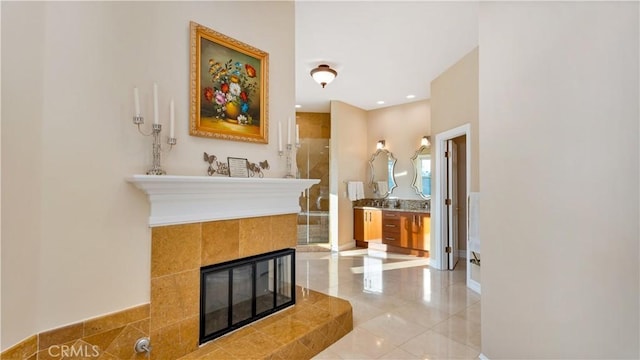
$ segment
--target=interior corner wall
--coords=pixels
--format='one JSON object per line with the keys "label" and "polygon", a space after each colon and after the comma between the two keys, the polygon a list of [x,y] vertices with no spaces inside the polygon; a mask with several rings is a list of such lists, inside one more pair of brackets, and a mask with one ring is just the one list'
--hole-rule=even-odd
{"label": "interior corner wall", "polygon": [[[385,148],[392,153],[397,160],[394,171],[397,186],[389,197],[396,197],[400,199],[422,199],[412,187],[415,174],[415,168],[411,159],[420,147],[420,142],[423,136],[430,135],[431,123],[431,116],[429,100],[425,100],[373,110],[367,112],[367,164],[373,154],[377,151],[376,144],[378,140],[385,139]],[[366,197],[374,197],[372,189],[369,185],[371,173],[370,167],[366,165],[367,175],[365,183]]]}
{"label": "interior corner wall", "polygon": [[[0,165],[0,262],[2,258],[2,231],[1,233],[2,225],[2,206],[1,208],[2,200],[2,170]],[[2,267],[0,263],[0,334],[2,333],[2,278]],[[0,160],[2,157],[2,137],[1,132],[2,126],[1,119],[0,122]],[[2,339],[0,335],[0,351],[3,349],[2,344]],[[2,84],[2,80],[1,69],[0,69],[0,85]],[[1,16],[2,8],[0,4],[0,20]],[[2,36],[1,26],[0,29],[0,40]],[[1,104],[0,107],[0,118],[2,118],[1,113]],[[1,98],[1,85],[0,86],[0,100]],[[0,59],[2,51],[0,46]]]}
{"label": "interior corner wall", "polygon": [[[228,156],[245,157],[254,162],[268,160],[271,166],[266,177],[282,177],[287,163],[277,155],[277,120],[295,116],[294,2],[2,2],[1,6],[2,62],[2,342],[3,350],[35,333],[149,302],[150,232],[148,226],[149,205],[143,193],[125,181],[125,177],[146,172],[152,161],[151,138],[140,135],[133,124],[133,87],[139,87],[146,132],[152,117],[152,82],[158,82],[160,119],[167,129],[170,98],[175,100],[177,145],[162,154],[163,167],[169,174],[206,175],[207,164],[202,159],[203,151],[225,160]],[[193,21],[269,53],[269,144],[258,144],[188,136],[189,108],[189,21]]]}
{"label": "interior corner wall", "polygon": [[[367,162],[362,160],[367,158],[367,136],[355,136],[367,133],[367,112],[361,109],[339,101],[331,101],[331,110],[330,179],[331,206],[330,213],[330,239],[333,250],[337,250],[354,243],[353,234],[353,212],[352,203],[347,196],[346,181],[362,181],[366,184],[366,170]],[[336,215],[338,219],[332,218]]]}
{"label": "interior corner wall", "polygon": [[[471,136],[466,138],[466,145],[471,147],[471,157],[465,160],[470,163],[470,182],[469,187],[471,192],[480,192],[479,169],[479,154],[480,150],[479,137],[479,68],[478,58],[479,49],[475,48],[431,82],[431,128],[432,140],[440,133],[468,124],[470,125]],[[476,265],[468,263],[472,268],[471,274],[473,280],[480,282],[479,273]],[[431,231],[431,249],[436,249],[436,231]],[[432,179],[432,190],[439,186],[437,173]],[[432,173],[435,173],[435,161],[432,161]],[[432,156],[435,156],[435,146],[432,145]],[[438,254],[433,253],[432,258]]]}
{"label": "interior corner wall", "polygon": [[42,216],[41,212],[42,156],[42,100],[44,96],[42,87],[32,85],[41,82],[44,75],[42,60],[44,56],[43,42],[44,30],[44,10],[42,4],[34,3],[0,2],[2,27],[1,34],[2,51],[1,68],[1,115],[2,120],[1,147],[1,223],[2,250],[0,255],[1,279],[1,296],[0,351],[36,333],[38,329],[37,304],[40,297],[37,290]]}
{"label": "interior corner wall", "polygon": [[[431,127],[432,139],[438,134],[466,124],[471,124],[471,138],[467,140],[471,145],[471,178],[470,191],[475,192],[480,191],[479,178],[479,133],[478,129],[479,109],[479,98],[478,87],[479,83],[478,68],[478,57],[479,49],[475,48],[431,82]],[[437,186],[437,176],[432,178],[432,189]],[[435,165],[432,161],[432,171]]]}
{"label": "interior corner wall", "polygon": [[480,85],[480,179],[483,199],[480,212],[480,229],[482,240],[482,353],[491,359],[518,358],[639,358],[639,203],[639,68],[639,2],[482,2],[479,11]]}
{"label": "interior corner wall", "polygon": [[[2,257],[2,231],[1,233],[2,225],[2,190],[2,170],[0,165],[0,351],[3,349],[2,344],[2,339],[1,335],[2,331],[2,271],[1,261]],[[0,121],[0,164],[2,157],[2,130],[2,124],[1,119]],[[1,87],[2,81],[1,68],[0,70],[0,99],[2,94]],[[0,28],[0,44],[2,36],[1,27]],[[1,104],[0,106],[0,120],[2,117],[1,114]],[[0,20],[1,18],[1,11],[2,7],[0,5]],[[1,46],[0,48],[0,59],[1,57]]]}

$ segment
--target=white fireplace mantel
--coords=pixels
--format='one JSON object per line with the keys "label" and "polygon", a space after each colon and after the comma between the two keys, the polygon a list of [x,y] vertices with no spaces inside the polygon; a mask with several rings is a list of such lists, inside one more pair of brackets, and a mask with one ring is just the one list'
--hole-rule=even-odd
{"label": "white fireplace mantel", "polygon": [[300,211],[299,198],[302,192],[313,185],[319,183],[319,179],[250,178],[213,177],[201,176],[146,175],[133,175],[125,179],[147,194],[150,205],[149,227],[241,218],[298,213]]}

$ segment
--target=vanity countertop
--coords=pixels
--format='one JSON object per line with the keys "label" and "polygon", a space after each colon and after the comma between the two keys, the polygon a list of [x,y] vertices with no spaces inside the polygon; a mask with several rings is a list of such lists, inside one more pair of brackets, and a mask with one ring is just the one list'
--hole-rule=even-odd
{"label": "vanity countertop", "polygon": [[423,213],[431,214],[429,209],[403,208],[381,207],[365,206],[354,206],[353,209],[375,210],[391,211],[402,212]]}

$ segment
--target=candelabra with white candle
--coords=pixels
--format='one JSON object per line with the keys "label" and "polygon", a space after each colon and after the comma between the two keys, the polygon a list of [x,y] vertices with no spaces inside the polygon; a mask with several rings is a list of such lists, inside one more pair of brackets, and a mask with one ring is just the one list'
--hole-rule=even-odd
{"label": "candelabra with white candle", "polygon": [[[153,115],[154,121],[152,125],[152,130],[149,134],[142,131],[141,126],[144,122],[144,118],[141,116],[139,95],[139,91],[137,87],[134,88],[134,96],[135,114],[133,118],[133,122],[137,127],[139,132],[145,136],[153,136],[152,152],[153,158],[152,168],[147,171],[146,175],[163,175],[167,173],[161,168],[161,138],[160,134],[162,130],[162,126],[159,122],[158,99],[158,87],[156,83],[154,83],[153,90]],[[170,145],[169,150],[177,143],[177,139],[175,137],[175,107],[173,99],[171,99],[169,110],[170,114],[170,133],[167,142]]]}
{"label": "candelabra with white candle", "polygon": [[[292,128],[291,123],[291,118],[288,118],[287,123],[287,135],[286,152],[286,156],[287,174],[283,177],[288,178],[296,178],[292,171],[293,165],[294,148],[300,148],[299,135],[299,128],[297,124],[295,126],[295,143],[292,143],[291,138],[291,132]],[[281,122],[278,122],[278,152],[279,156],[283,156],[285,153],[282,148],[282,139]]]}

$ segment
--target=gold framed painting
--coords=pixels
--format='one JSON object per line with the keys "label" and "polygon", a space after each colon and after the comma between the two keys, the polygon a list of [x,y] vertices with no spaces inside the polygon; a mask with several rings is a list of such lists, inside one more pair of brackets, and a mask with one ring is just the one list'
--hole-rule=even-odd
{"label": "gold framed painting", "polygon": [[268,143],[268,53],[222,34],[194,22],[190,22],[190,135],[228,140],[262,143]]}

